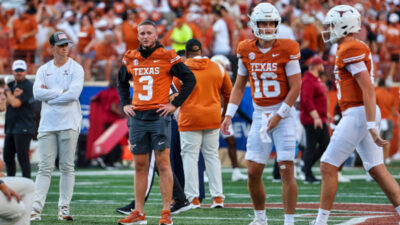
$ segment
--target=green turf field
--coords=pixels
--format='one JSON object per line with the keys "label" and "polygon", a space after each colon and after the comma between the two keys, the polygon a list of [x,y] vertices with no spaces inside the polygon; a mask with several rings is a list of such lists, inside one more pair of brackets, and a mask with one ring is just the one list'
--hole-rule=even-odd
{"label": "green turf field", "polygon": [[[31,224],[81,224],[85,225],[94,224],[117,224],[118,219],[125,217],[115,212],[115,208],[125,205],[133,198],[132,176],[133,172],[127,169],[115,171],[107,171],[95,169],[89,170],[77,170],[75,190],[71,206],[71,213],[76,217],[73,222],[57,221],[57,210],[59,174],[54,174],[45,207],[42,213],[42,221],[36,221]],[[389,202],[377,184],[373,182],[369,183],[365,181],[365,172],[360,168],[351,168],[343,172],[354,180],[350,183],[339,184],[338,192],[335,203],[347,203],[335,205],[328,224],[391,224],[398,219]],[[249,224],[252,220],[253,212],[251,208],[251,203],[247,188],[246,182],[235,182],[230,181],[231,173],[229,169],[223,169],[223,180],[226,208],[220,209],[209,209],[208,207],[211,202],[207,185],[206,190],[206,198],[202,203],[204,208],[192,210],[173,216],[174,224],[179,225],[204,224]],[[299,193],[298,198],[298,206],[296,212],[296,224],[307,224],[316,217],[319,199],[320,185],[305,184],[298,180]],[[269,224],[283,224],[283,211],[281,207],[281,183],[271,183],[271,169],[266,169],[263,178],[267,194],[267,215]],[[145,211],[149,224],[158,224],[161,208],[160,192],[157,179],[154,184],[152,192],[146,204]],[[400,164],[395,164],[389,167],[393,175],[399,180]],[[375,219],[375,222],[364,222],[368,219]]]}

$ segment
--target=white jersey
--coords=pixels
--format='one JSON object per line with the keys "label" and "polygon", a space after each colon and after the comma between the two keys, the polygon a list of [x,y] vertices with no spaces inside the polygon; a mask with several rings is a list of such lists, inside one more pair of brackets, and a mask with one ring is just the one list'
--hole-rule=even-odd
{"label": "white jersey", "polygon": [[[52,60],[41,66],[36,73],[36,77],[33,88],[33,92],[35,99],[42,101],[41,118],[39,128],[39,132],[44,132],[57,131],[71,129],[78,131],[80,130],[82,116],[79,98],[83,88],[84,78],[84,71],[81,65],[72,59],[70,57],[67,62],[61,67],[57,67]],[[41,87],[45,85],[47,89]]]}

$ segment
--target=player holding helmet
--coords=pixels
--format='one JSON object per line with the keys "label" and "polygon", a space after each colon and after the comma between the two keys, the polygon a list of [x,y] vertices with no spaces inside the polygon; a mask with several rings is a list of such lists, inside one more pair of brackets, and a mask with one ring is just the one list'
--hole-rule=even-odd
{"label": "player holding helmet", "polygon": [[362,159],[364,167],[377,182],[395,207],[398,213],[400,212],[400,187],[388,171],[383,162],[383,155],[380,147],[388,143],[379,136],[380,113],[379,109],[376,105],[374,85],[373,84],[373,64],[370,50],[368,46],[356,38],[356,33],[360,32],[361,22],[360,15],[356,8],[346,5],[340,5],[332,8],[327,14],[323,23],[326,28],[322,33],[324,42],[338,43],[338,48],[335,63],[334,71],[338,92],[339,105],[342,111],[343,116],[335,130],[328,146],[321,159],[322,184],[321,189],[320,206],[317,218],[314,224],[321,225],[326,225],[328,220],[329,215],[337,190],[337,174],[339,166],[351,155],[355,148]]}
{"label": "player holding helmet", "polygon": [[261,178],[265,164],[275,144],[282,181],[282,195],[285,218],[285,225],[294,224],[294,215],[297,198],[297,185],[294,177],[295,137],[295,130],[296,122],[293,116],[293,106],[300,92],[301,80],[301,74],[299,62],[300,50],[297,42],[287,39],[276,39],[281,20],[279,13],[275,7],[268,3],[260,3],[254,9],[250,18],[250,25],[257,39],[245,40],[239,44],[237,51],[239,59],[238,75],[230,99],[222,126],[222,132],[228,134],[228,128],[242,98],[247,81],[250,80],[251,89],[254,108],[253,121],[247,142],[246,160],[248,161],[248,188],[252,199],[255,217],[251,225],[267,225],[267,218],[265,212],[265,201],[266,197],[263,183]]}

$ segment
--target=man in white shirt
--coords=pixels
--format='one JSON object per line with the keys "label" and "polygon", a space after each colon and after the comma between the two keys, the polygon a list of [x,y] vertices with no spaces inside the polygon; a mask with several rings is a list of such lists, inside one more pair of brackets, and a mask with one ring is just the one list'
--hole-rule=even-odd
{"label": "man in white shirt", "polygon": [[36,178],[34,199],[32,207],[31,220],[41,220],[40,214],[44,206],[48,190],[50,185],[51,173],[54,168],[56,156],[58,152],[59,160],[59,165],[61,174],[60,181],[60,195],[58,204],[59,210],[58,216],[59,220],[74,220],[68,211],[72,196],[75,178],[74,173],[74,158],[80,127],[82,117],[79,99],[83,86],[84,78],[84,71],[81,65],[72,59],[68,57],[69,49],[68,44],[71,43],[66,34],[62,32],[55,32],[49,39],[54,59],[41,66],[37,72],[33,90],[34,97],[38,100],[42,101],[41,118],[38,133],[39,155],[40,153],[39,170]]}
{"label": "man in white shirt", "polygon": [[225,55],[229,55],[231,52],[230,43],[229,32],[228,27],[222,16],[220,8],[217,8],[218,6],[213,9],[213,13],[215,17],[214,21],[215,21],[212,28],[213,32],[213,51],[214,55],[219,55],[217,54]]}

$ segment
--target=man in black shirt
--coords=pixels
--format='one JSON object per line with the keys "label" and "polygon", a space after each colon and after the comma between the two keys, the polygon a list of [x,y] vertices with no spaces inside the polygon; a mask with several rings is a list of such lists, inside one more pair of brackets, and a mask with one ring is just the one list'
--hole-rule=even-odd
{"label": "man in black shirt", "polygon": [[30,142],[35,131],[34,101],[32,87],[33,89],[33,83],[26,78],[27,64],[22,60],[16,60],[13,64],[12,69],[15,80],[9,83],[5,91],[7,99],[7,107],[5,125],[5,137],[3,158],[6,165],[7,172],[7,176],[15,176],[16,172],[15,154],[17,154],[17,158],[22,170],[23,177],[31,178],[31,171],[29,157]]}

